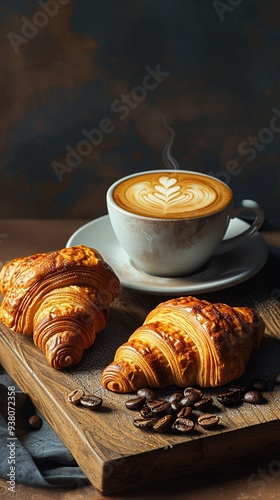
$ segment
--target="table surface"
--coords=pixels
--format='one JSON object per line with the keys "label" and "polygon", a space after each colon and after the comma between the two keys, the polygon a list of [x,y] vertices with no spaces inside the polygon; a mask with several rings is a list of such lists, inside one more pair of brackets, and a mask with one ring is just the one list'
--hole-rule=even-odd
{"label": "table surface", "polygon": [[[169,498],[198,500],[209,499],[252,499],[259,498],[280,499],[280,449],[278,454],[265,455],[247,463],[243,462],[227,468],[204,473],[199,476],[184,478],[178,478],[147,487],[122,493],[118,495],[104,497],[92,486],[70,489],[43,490],[18,484],[12,498],[19,499],[29,498],[29,500],[43,498],[71,499],[80,500],[110,498],[110,499],[145,500],[155,498]],[[79,219],[73,220],[5,219],[0,222],[0,265],[13,258],[39,252],[45,252],[55,250],[64,247],[66,242],[73,232],[88,221]],[[269,245],[280,247],[280,231],[267,231],[261,233]],[[0,478],[0,495],[7,499],[9,494],[6,480]]]}

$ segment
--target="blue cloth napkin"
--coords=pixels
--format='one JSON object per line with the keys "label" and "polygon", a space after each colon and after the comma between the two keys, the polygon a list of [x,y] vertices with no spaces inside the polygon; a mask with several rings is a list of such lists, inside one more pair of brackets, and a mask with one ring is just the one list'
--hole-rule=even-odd
{"label": "blue cloth napkin", "polygon": [[[7,373],[0,366],[0,477],[6,479],[11,492],[14,491],[14,483],[20,483],[32,486],[49,488],[83,486],[90,483],[74,459],[72,455],[43,417],[34,407],[29,397],[23,393]],[[27,422],[31,415],[38,415],[42,420],[42,427],[38,430],[32,430]]]}

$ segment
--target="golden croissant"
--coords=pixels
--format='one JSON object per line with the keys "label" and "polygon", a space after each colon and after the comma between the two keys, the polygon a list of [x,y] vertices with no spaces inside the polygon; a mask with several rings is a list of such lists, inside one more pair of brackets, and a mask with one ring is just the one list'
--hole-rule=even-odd
{"label": "golden croissant", "polygon": [[105,328],[108,317],[110,305],[120,293],[120,286],[119,279],[97,251],[83,245],[79,245],[48,254],[35,254],[31,256],[12,260],[3,266],[0,273],[0,290],[4,296],[0,309],[0,320],[14,332],[26,335],[33,336],[34,344],[44,352],[49,365],[57,369],[64,368],[77,364],[81,359],[85,350],[93,344],[97,333]]}
{"label": "golden croissant", "polygon": [[257,352],[264,334],[265,325],[259,314],[255,311],[247,307],[234,307],[221,303],[213,304],[205,300],[200,300],[194,297],[182,297],[169,300],[160,304],[148,314],[143,324],[130,337],[127,342],[122,345],[116,350],[114,361],[103,370],[101,381],[103,387],[112,391],[120,393],[129,393],[147,386],[158,388],[166,387],[173,384],[182,387],[197,385],[204,387],[214,387],[223,385],[241,376],[251,355]]}

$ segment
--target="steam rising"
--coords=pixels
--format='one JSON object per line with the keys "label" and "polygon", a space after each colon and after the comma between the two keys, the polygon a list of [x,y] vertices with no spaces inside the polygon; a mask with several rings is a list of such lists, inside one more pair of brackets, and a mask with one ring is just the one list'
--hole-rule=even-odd
{"label": "steam rising", "polygon": [[171,132],[171,136],[170,139],[165,146],[163,150],[162,157],[164,163],[167,169],[172,169],[177,170],[181,169],[178,163],[172,155],[171,153],[171,149],[173,145],[175,137],[175,133],[173,129],[166,124],[165,119],[164,121],[164,126]]}

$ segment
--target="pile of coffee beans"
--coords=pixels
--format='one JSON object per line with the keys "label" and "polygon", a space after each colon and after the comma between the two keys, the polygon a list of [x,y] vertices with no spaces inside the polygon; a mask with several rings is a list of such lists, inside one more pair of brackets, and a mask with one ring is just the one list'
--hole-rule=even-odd
{"label": "pile of coffee beans", "polygon": [[134,425],[139,428],[144,429],[149,429],[159,433],[165,433],[171,431],[176,431],[180,433],[188,433],[194,429],[196,424],[206,429],[213,428],[219,424],[220,419],[215,413],[204,413],[197,416],[193,410],[204,412],[208,410],[213,403],[213,398],[204,396],[203,392],[199,388],[193,387],[188,387],[183,391],[177,391],[164,398],[159,398],[156,392],[149,388],[145,388],[138,390],[136,396],[128,399],[125,404],[126,408],[133,410],[138,410],[140,413],[140,417],[134,419]]}
{"label": "pile of coffee beans", "polygon": [[79,405],[85,408],[87,408],[93,411],[99,409],[101,406],[103,402],[102,398],[96,395],[92,394],[87,394],[81,389],[74,389],[69,395],[68,393],[68,398],[67,398],[70,403],[74,405]]}
{"label": "pile of coffee beans", "polygon": [[[199,427],[206,429],[218,428],[220,421],[220,417],[214,412],[217,401],[223,407],[235,407],[245,403],[260,405],[267,402],[263,394],[263,392],[268,390],[268,384],[266,380],[259,378],[253,378],[247,386],[228,385],[226,388],[218,390],[214,396],[207,396],[199,387],[188,387],[183,390],[176,391],[170,395],[163,397],[159,397],[157,393],[150,388],[145,388],[139,389],[135,395],[126,400],[125,407],[130,410],[137,411],[141,414],[134,419],[133,423],[137,427],[144,430],[151,430],[159,433],[174,432],[187,433]],[[280,385],[280,375],[277,375],[274,381],[276,385]]]}
{"label": "pile of coffee beans", "polygon": [[268,391],[268,386],[267,382],[263,379],[255,378],[257,379],[252,379],[248,386],[240,386],[230,385],[226,391],[218,394],[217,397],[218,402],[225,406],[236,406],[244,402],[255,404],[265,404],[266,400],[262,393],[264,391]]}

